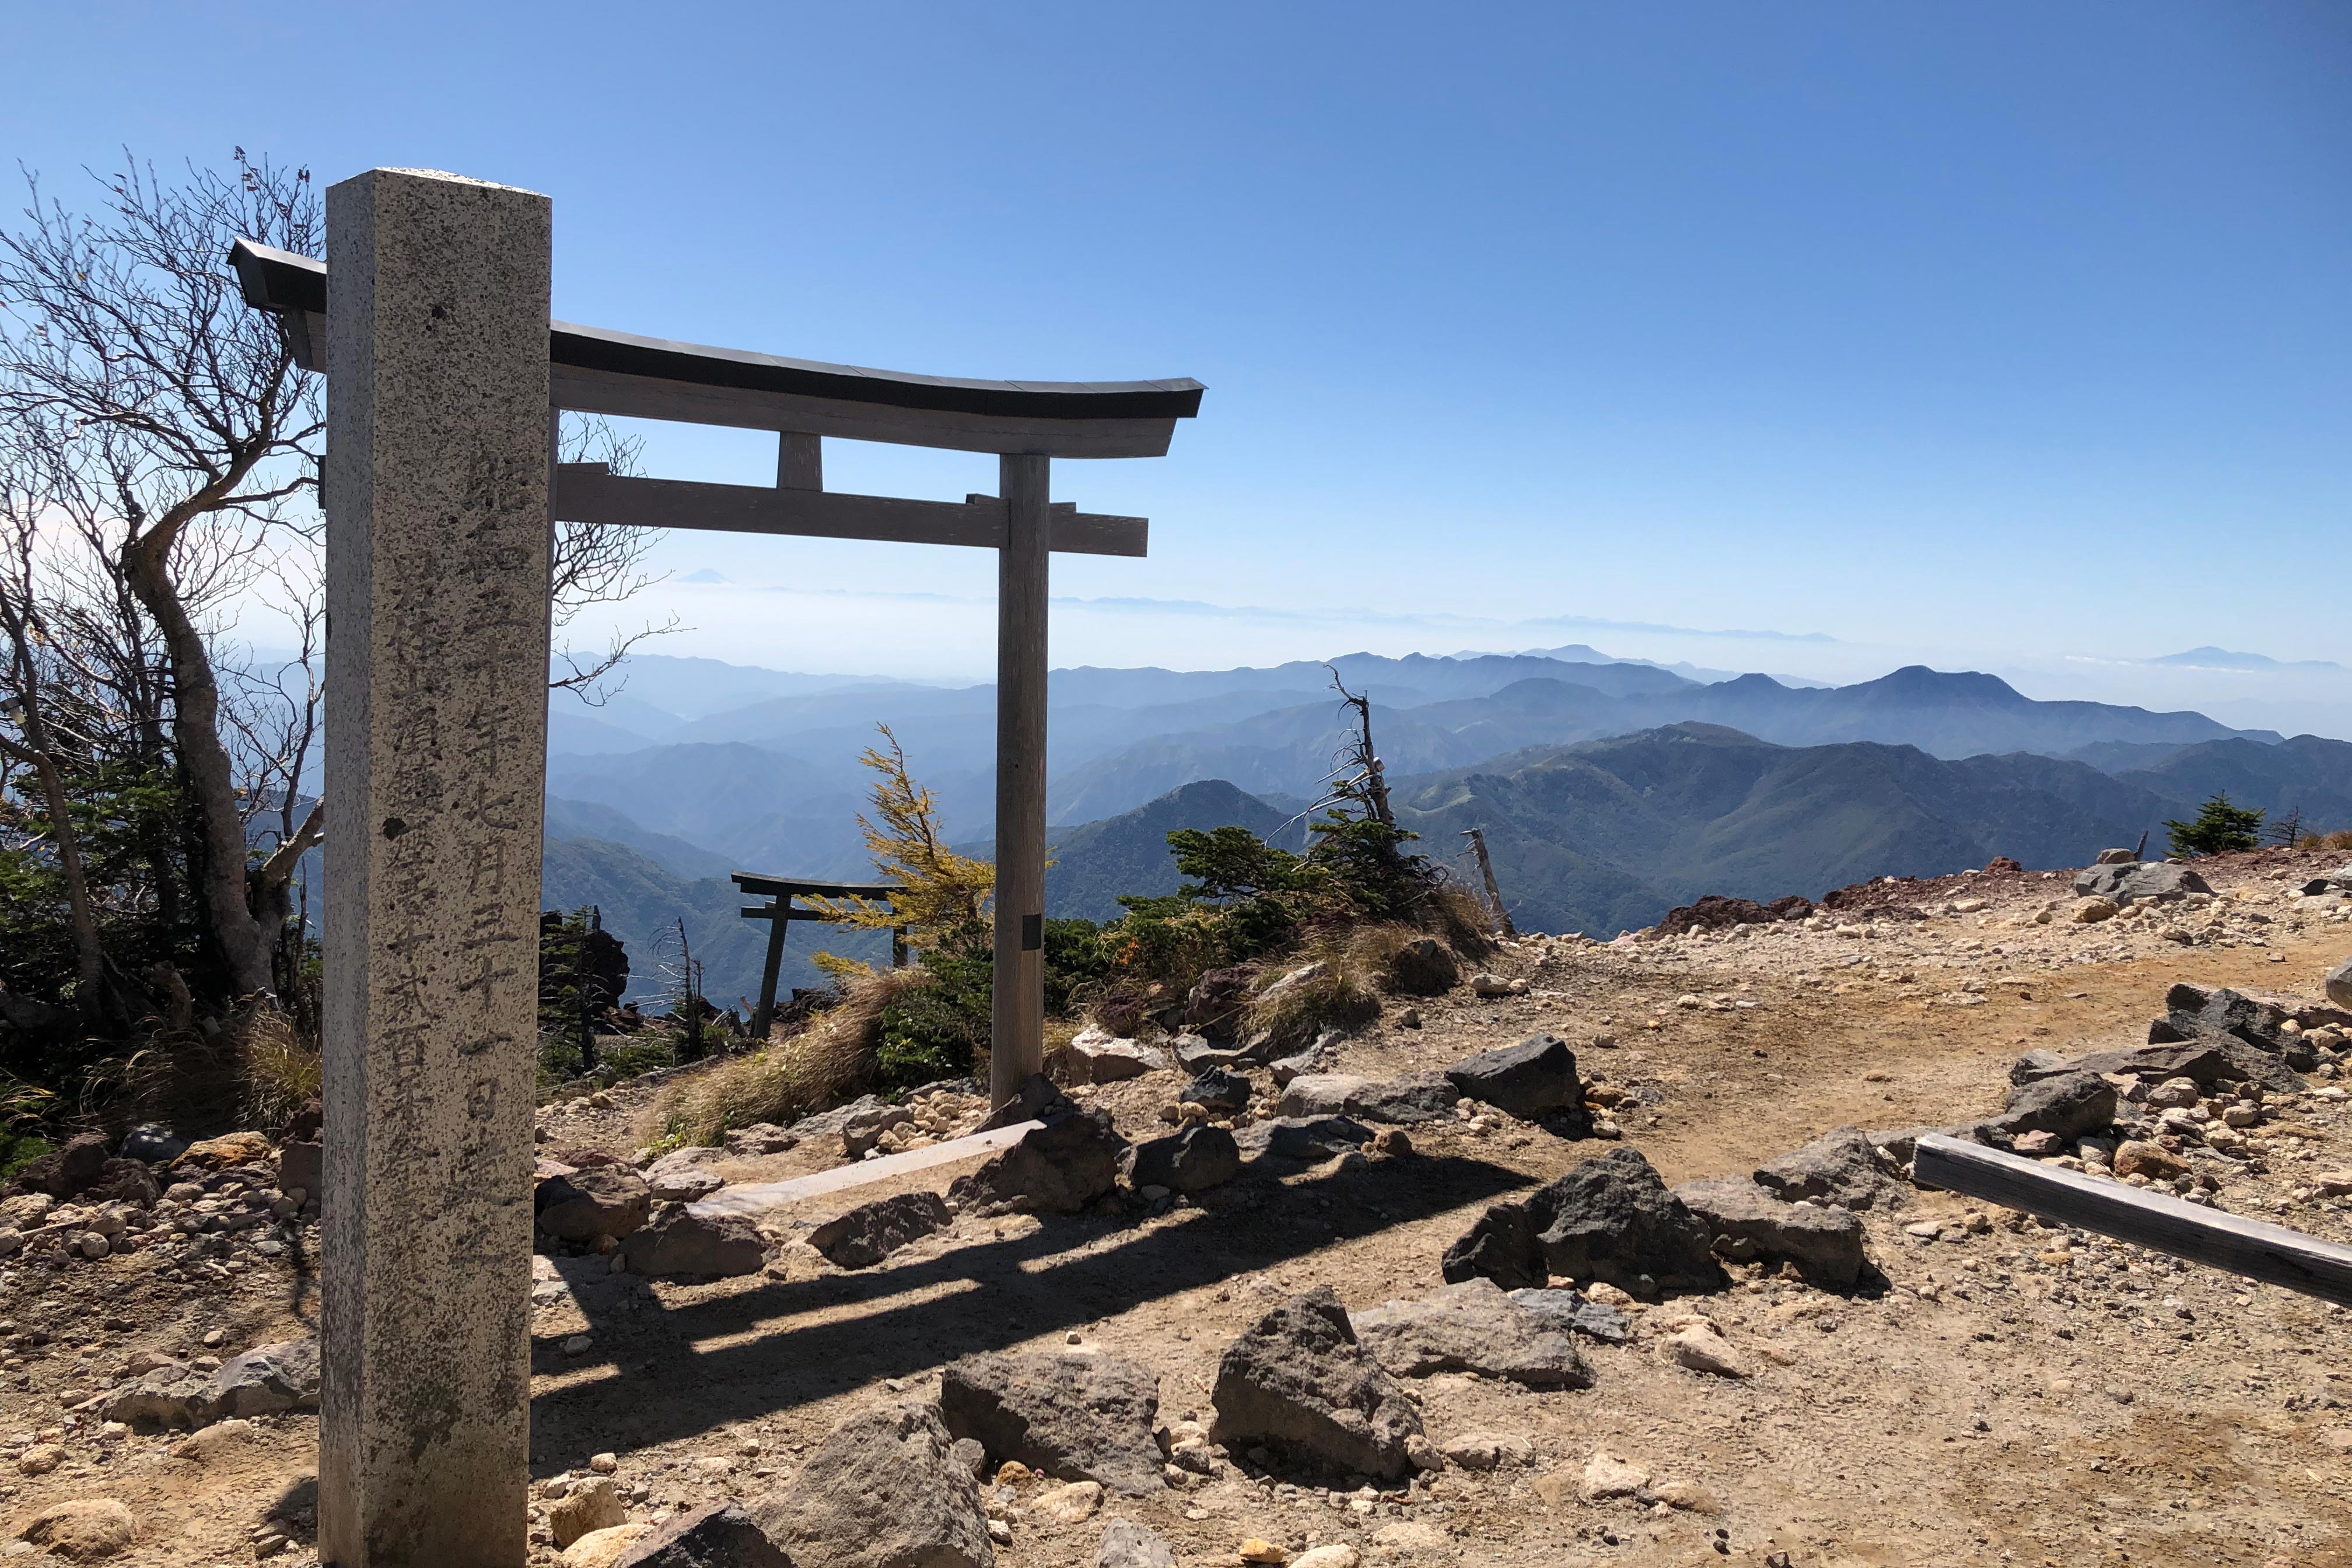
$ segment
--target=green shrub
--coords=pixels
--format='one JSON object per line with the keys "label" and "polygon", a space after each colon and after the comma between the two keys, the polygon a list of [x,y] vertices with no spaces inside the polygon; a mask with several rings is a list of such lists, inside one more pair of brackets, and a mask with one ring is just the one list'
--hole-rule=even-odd
{"label": "green shrub", "polygon": [[2195,820],[2186,823],[2168,819],[2171,848],[2176,855],[2196,857],[2252,849],[2258,847],[2264,811],[2234,806],[2224,791],[2204,801]]}

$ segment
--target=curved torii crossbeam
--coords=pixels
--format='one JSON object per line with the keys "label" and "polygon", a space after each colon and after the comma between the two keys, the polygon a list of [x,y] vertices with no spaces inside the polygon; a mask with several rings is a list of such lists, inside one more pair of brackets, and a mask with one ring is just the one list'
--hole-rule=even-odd
{"label": "curved torii crossbeam", "polygon": [[[968,545],[999,552],[997,855],[992,1090],[1000,1104],[1041,1065],[1048,552],[1144,555],[1145,520],[1081,513],[1050,502],[1051,458],[1164,456],[1177,420],[1198,413],[1198,382],[1012,383],[913,375],[692,345],[550,321],[551,203],[534,193],[436,174],[377,168],[329,189],[326,262],[239,241],[233,258],[247,303],[279,315],[297,363],[329,374],[327,776],[332,822],[327,844],[320,1562],[340,1568],[519,1568],[526,1560],[532,1131],[540,845],[545,777],[549,537],[551,520]],[[554,462],[555,421],[566,410],[777,431],[775,488],[615,477],[601,465]],[[1001,493],[955,503],[824,491],[821,442],[825,436],[999,454]]]}

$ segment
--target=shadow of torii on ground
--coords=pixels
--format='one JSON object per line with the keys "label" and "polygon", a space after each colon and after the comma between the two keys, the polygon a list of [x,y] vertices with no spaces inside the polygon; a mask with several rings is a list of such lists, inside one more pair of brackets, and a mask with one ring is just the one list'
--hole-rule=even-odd
{"label": "shadow of torii on ground", "polygon": [[[1139,1228],[1115,1221],[1052,1217],[1024,1236],[958,1245],[912,1262],[760,1287],[664,1309],[626,1277],[580,1278],[573,1291],[610,1375],[551,1391],[533,1399],[533,1474],[554,1474],[601,1450],[642,1448],[824,1400],[881,1380],[919,1375],[967,1353],[998,1350],[1115,1316],[1150,1301],[1213,1285],[1537,1184],[1539,1178],[1477,1159],[1412,1156],[1282,1186],[1255,1165],[1175,1224]],[[555,1335],[533,1342],[535,1373],[595,1370],[599,1360],[566,1358]],[[1422,1293],[1438,1285],[1433,1269],[1428,1279],[1396,1277],[1388,1294]],[[624,1290],[643,1305],[623,1311]]]}

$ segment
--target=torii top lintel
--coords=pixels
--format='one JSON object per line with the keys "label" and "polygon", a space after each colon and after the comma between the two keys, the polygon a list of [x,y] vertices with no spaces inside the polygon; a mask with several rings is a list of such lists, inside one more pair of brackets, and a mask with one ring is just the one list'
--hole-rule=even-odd
{"label": "torii top lintel", "polygon": [[[1191,378],[1125,383],[1011,382],[932,376],[869,369],[684,343],[556,321],[549,329],[552,403],[562,409],[964,450],[1067,458],[1157,457],[1169,450],[1175,419],[1196,416],[1204,387]],[[299,363],[323,372],[327,270],[322,261],[239,239],[232,251],[245,301],[284,319]]]}

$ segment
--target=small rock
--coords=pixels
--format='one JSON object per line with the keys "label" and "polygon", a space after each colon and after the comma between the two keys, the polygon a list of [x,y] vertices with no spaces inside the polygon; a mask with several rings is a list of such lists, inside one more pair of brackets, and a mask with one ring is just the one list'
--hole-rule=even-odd
{"label": "small rock", "polygon": [[1313,1548],[1291,1560],[1289,1568],[1358,1568],[1362,1559],[1355,1547],[1343,1543],[1334,1543]]}
{"label": "small rock", "polygon": [[748,1159],[770,1156],[788,1152],[797,1146],[802,1140],[799,1133],[772,1123],[761,1122],[729,1131],[724,1138],[724,1150],[732,1158]]}
{"label": "small rock", "polygon": [[1076,1213],[1114,1189],[1125,1142],[1116,1133],[1108,1111],[1049,1110],[1039,1127],[971,1173],[951,1183],[948,1197],[965,1209],[1000,1208],[1018,1212]]}
{"label": "small rock", "polygon": [[1752,1374],[1746,1362],[1712,1326],[1695,1325],[1671,1336],[1665,1342],[1665,1350],[1675,1363],[1695,1371],[1733,1378],[1743,1378]]}
{"label": "small rock", "polygon": [[61,1501],[39,1510],[18,1530],[18,1539],[47,1549],[51,1555],[75,1562],[92,1562],[113,1556],[132,1545],[136,1533],[135,1520],[127,1505],[116,1498],[98,1498]]}
{"label": "small rock", "polygon": [[640,1173],[619,1165],[594,1165],[537,1182],[534,1195],[535,1224],[539,1229],[560,1239],[586,1244],[604,1236],[625,1238],[645,1223],[653,1206],[652,1188]]}
{"label": "small rock", "polygon": [[2116,904],[2105,897],[2086,897],[2079,900],[2071,909],[2069,919],[2075,923],[2093,924],[2112,920],[2119,911]]}
{"label": "small rock", "polygon": [[16,1463],[18,1473],[30,1477],[47,1475],[57,1469],[63,1461],[65,1455],[64,1449],[58,1445],[43,1443],[28,1447],[18,1455]]}
{"label": "small rock", "polygon": [[1075,1524],[1083,1522],[1098,1511],[1104,1489],[1098,1482],[1080,1481],[1066,1484],[1039,1494],[1030,1505],[1035,1511],[1060,1523]]}
{"label": "small rock", "polygon": [[1114,1518],[1107,1524],[1096,1561],[1096,1568],[1177,1568],[1177,1558],[1173,1547],[1161,1536],[1124,1518]]}
{"label": "small rock", "polygon": [[629,1522],[590,1531],[562,1550],[558,1568],[614,1568],[630,1550],[648,1533],[650,1526],[640,1522]]}
{"label": "small rock", "polygon": [[2150,1179],[2168,1182],[2189,1173],[2192,1168],[2188,1161],[2153,1142],[2131,1139],[2119,1145],[2113,1157],[2113,1170],[2117,1176],[2141,1175]]}
{"label": "small rock", "polygon": [[611,1528],[627,1523],[626,1509],[610,1479],[597,1478],[583,1485],[576,1485],[548,1509],[548,1519],[558,1550],[567,1548],[589,1532]]}
{"label": "small rock", "polygon": [[1441,1451],[1449,1461],[1468,1470],[1491,1471],[1505,1464],[1524,1465],[1532,1461],[1534,1448],[1523,1435],[1478,1431],[1461,1436],[1441,1444]]}
{"label": "small rock", "polygon": [[1606,1450],[1596,1450],[1582,1468],[1578,1479],[1576,1494],[1580,1500],[1590,1503],[1634,1495],[1649,1483],[1650,1478],[1648,1471]]}
{"label": "small rock", "polygon": [[1716,1517],[1723,1511],[1718,1499],[1706,1487],[1687,1479],[1671,1479],[1653,1484],[1649,1494],[1675,1509],[1698,1514],[1705,1517]]}
{"label": "small rock", "polygon": [[1253,1537],[1243,1540],[1236,1552],[1243,1563],[1283,1565],[1288,1555],[1283,1549],[1262,1538]]}

